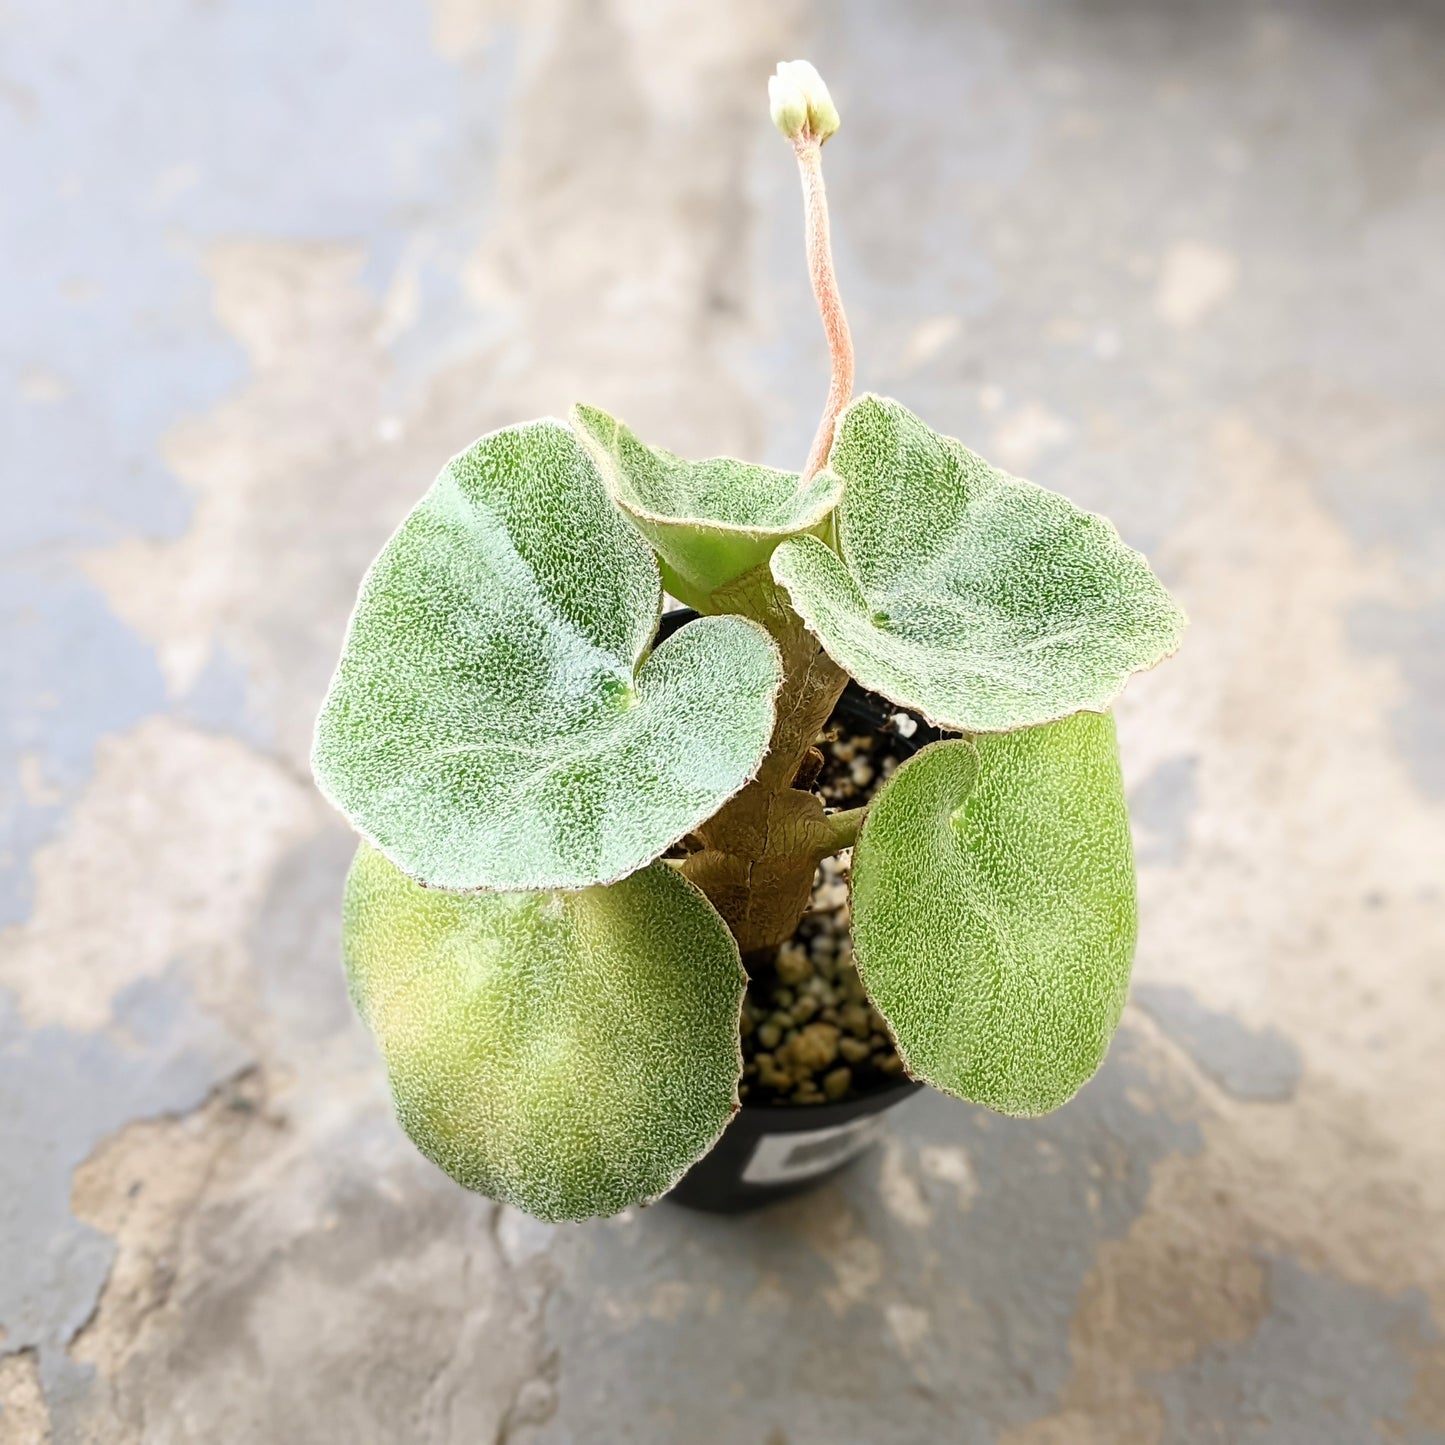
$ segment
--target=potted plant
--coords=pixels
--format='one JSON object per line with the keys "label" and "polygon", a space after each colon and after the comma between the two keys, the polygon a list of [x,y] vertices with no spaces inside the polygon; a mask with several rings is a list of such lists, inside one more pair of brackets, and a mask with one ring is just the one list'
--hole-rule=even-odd
{"label": "potted plant", "polygon": [[[1100,1065],[1124,1004],[1135,936],[1134,868],[1110,703],[1128,678],[1176,649],[1185,619],[1156,577],[1106,520],[996,468],[888,398],[852,398],[853,352],[833,272],[820,154],[839,117],[815,69],[792,61],[770,80],[771,116],[793,145],[803,178],[808,260],[833,364],[825,412],[801,475],[724,457],[691,463],[645,443],[594,408],[492,432],[455,457],[387,543],[365,577],[315,735],[315,778],[363,839],[345,887],[344,949],[351,994],[384,1055],[400,1121],[419,1148],[459,1182],[550,1221],[609,1214],[665,1194],[724,1138],[679,1192],[693,1203],[732,1208],[837,1163],[856,1143],[859,1120],[922,1083],[1010,1115],[1038,1115],[1065,1103]],[[664,589],[692,611],[660,622]],[[785,1154],[763,1148],[778,1131],[803,1142]]]}

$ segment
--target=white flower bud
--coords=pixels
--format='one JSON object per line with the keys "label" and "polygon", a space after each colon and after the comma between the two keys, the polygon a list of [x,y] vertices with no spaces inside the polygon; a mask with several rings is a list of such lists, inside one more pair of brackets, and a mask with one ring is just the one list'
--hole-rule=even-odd
{"label": "white flower bud", "polygon": [[806,97],[802,91],[779,74],[769,77],[768,88],[771,117],[774,123],[786,138],[794,139],[802,132],[808,120],[808,110]]}
{"label": "white flower bud", "polygon": [[770,107],[773,121],[788,139],[796,139],[806,131],[808,138],[820,142],[825,141],[839,129],[840,117],[827,88],[815,67],[805,59],[778,63],[776,74],[769,81]]}

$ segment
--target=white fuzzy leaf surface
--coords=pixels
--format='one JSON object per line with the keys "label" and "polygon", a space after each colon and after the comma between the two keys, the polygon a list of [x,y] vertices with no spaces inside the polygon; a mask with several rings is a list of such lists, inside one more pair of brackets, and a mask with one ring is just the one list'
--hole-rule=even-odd
{"label": "white fuzzy leaf surface", "polygon": [[1112,718],[1080,712],[1059,722],[1003,735],[934,743],[905,763],[874,799],[855,848],[852,871],[854,946],[863,985],[891,1028],[911,1074],[949,1093],[1013,1115],[1040,1115],[1066,1102],[1100,1066],[1124,1005],[1136,936],[1136,899],[1132,848]]}
{"label": "white fuzzy leaf surface", "polygon": [[573,412],[574,423],[591,452],[615,501],[625,510],[660,557],[669,592],[700,611],[718,611],[710,595],[767,562],[775,547],[785,538],[822,527],[841,496],[842,485],[837,476],[823,470],[804,485],[798,475],[726,457],[690,461],[644,443],[625,425],[596,408],[577,406]]}
{"label": "white fuzzy leaf surface", "polygon": [[952,438],[937,434],[897,402],[868,395],[851,404],[839,422],[829,461],[846,487],[836,514],[839,553],[814,536],[787,540],[773,553],[772,573],[833,658],[864,686],[924,715],[936,726],[974,733],[1013,730],[1108,705],[1132,673],[1152,666],[1179,646],[1185,617],[1139,553],[1125,545],[1111,524],[1053,492],[1001,472]]}
{"label": "white fuzzy leaf surface", "polygon": [[590,458],[569,427],[551,420],[490,433],[452,461],[378,556],[362,585],[340,662],[318,721],[312,764],[320,787],[363,835],[408,874],[432,886],[456,890],[576,888],[620,878],[646,864],[712,814],[754,774],[768,746],[782,665],[764,629],[735,615],[698,619],[648,653],[662,604],[659,570],[643,539],[613,505]]}
{"label": "white fuzzy leaf surface", "polygon": [[715,1142],[736,1108],[740,1071],[739,1018],[745,978],[735,942],[704,896],[667,864],[656,863],[617,883],[568,893],[450,895],[421,887],[363,844],[349,874],[344,909],[344,950],[352,998],[384,1054],[399,1120],[419,1149],[461,1184],[552,1222],[611,1214],[664,1193]]}

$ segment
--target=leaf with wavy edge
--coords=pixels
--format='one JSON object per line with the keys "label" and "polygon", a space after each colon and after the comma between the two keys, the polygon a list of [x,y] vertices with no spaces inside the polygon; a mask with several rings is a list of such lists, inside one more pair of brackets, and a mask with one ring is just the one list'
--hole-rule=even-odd
{"label": "leaf with wavy edge", "polygon": [[785,541],[773,555],[772,570],[796,609],[836,661],[866,687],[920,713],[937,726],[974,733],[1008,731],[1107,706],[1132,673],[1152,666],[1178,648],[1185,617],[1139,553],[1124,544],[1111,524],[1057,494],[999,471],[952,438],[940,436],[895,401],[867,395],[852,404],[840,420],[829,461],[846,485],[836,518],[841,558],[815,537]]}
{"label": "leaf with wavy edge", "polygon": [[1040,1115],[1066,1102],[1099,1067],[1124,1006],[1137,928],[1132,849],[1112,718],[1083,712],[1059,722],[1010,734],[934,743],[902,765],[873,801],[856,845],[852,867],[854,943],[860,974],[868,994],[888,1022],[910,1073],[944,1091],[1012,1115]]}
{"label": "leaf with wavy edge", "polygon": [[365,836],[405,872],[432,886],[459,890],[576,888],[621,878],[647,863],[712,814],[754,775],[767,749],[781,674],[778,652],[762,627],[740,617],[699,618],[647,654],[661,610],[661,585],[655,561],[641,538],[612,504],[587,453],[567,426],[549,419],[491,433],[453,460],[383,550],[364,580],[336,675],[318,721],[312,762],[319,786]]}
{"label": "leaf with wavy edge", "polygon": [[740,1007],[746,982],[735,941],[701,893],[665,863],[656,863],[619,882],[571,893],[447,894],[423,888],[401,874],[380,854],[362,844],[348,878],[344,909],[344,950],[352,998],[384,1053],[399,1119],[417,1147],[458,1182],[551,1222],[609,1214],[664,1193],[716,1141],[738,1104]]}
{"label": "leaf with wavy edge", "polygon": [[841,480],[824,470],[802,486],[798,475],[730,458],[689,461],[642,443],[630,429],[598,408],[574,406],[572,419],[597,464],[611,496],[624,509],[659,555],[668,592],[699,611],[726,610],[710,604],[711,593],[767,562],[774,548],[785,538],[822,527],[841,496]]}

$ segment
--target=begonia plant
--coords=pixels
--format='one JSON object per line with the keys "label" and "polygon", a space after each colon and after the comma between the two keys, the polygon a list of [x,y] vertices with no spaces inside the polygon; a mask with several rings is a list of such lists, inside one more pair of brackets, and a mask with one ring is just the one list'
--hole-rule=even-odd
{"label": "begonia plant", "polygon": [[[790,61],[770,80],[771,116],[795,149],[803,180],[808,261],[833,367],[825,413],[800,474],[724,457],[691,462],[649,444],[596,407],[493,431],[453,458],[386,544],[365,577],[315,733],[314,775],[361,838],[344,899],[344,954],[353,999],[383,1052],[400,1120],[419,1148],[462,1184],[552,1221],[612,1213],[663,1194],[713,1145],[739,1105],[739,1013],[749,966],[794,934],[821,860],[850,848],[854,946],[860,975],[912,1078],[1007,1115],[1037,1115],[1065,1103],[1100,1065],[1124,1004],[1137,926],[1131,842],[1110,704],[1128,679],[1178,647],[1185,619],[1145,561],[1104,518],[999,469],[890,398],[853,395],[853,351],[833,269],[820,157],[840,118],[814,67]],[[849,678],[946,734],[899,767],[866,806],[832,813],[803,781],[806,758]],[[665,592],[699,614],[659,642]]]}

